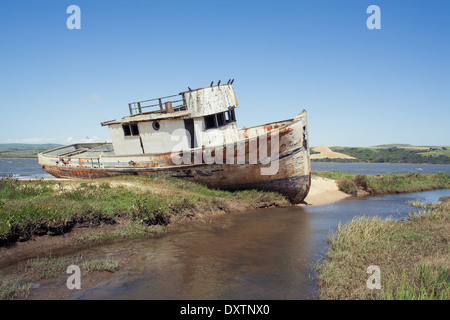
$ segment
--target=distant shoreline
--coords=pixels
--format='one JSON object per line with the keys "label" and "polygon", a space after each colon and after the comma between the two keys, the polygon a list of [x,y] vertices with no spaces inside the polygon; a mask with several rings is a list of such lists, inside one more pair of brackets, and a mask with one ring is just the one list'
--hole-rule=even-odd
{"label": "distant shoreline", "polygon": [[318,162],[371,163],[389,163],[438,164],[450,164],[450,146],[419,146],[397,145],[383,145],[385,146],[367,147],[330,147],[326,146],[320,147],[311,147],[311,162]]}

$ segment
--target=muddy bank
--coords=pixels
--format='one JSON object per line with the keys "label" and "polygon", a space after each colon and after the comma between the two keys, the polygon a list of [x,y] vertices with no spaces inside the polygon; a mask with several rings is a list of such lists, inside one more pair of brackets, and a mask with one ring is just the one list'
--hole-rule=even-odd
{"label": "muddy bank", "polygon": [[[61,197],[67,194],[76,198],[76,203],[83,201],[95,194],[95,198],[85,203],[92,207],[91,201],[96,206],[104,200],[98,195],[105,194],[105,198],[117,193],[116,198],[122,197],[126,200],[131,199],[122,210],[129,210],[129,214],[120,210],[112,215],[100,212],[93,216],[90,211],[88,217],[72,216],[59,222],[41,223],[38,228],[34,227],[32,236],[29,231],[26,236],[17,238],[5,246],[0,247],[0,267],[37,255],[64,249],[81,247],[119,239],[152,236],[168,231],[190,221],[205,219],[209,216],[246,211],[258,208],[289,206],[289,202],[278,194],[248,191],[232,193],[208,189],[204,187],[179,181],[168,181],[164,179],[156,179],[151,182],[125,178],[96,181],[87,184],[83,181],[63,180],[56,179],[48,182],[60,189],[57,196]],[[405,175],[389,175],[373,177],[345,174],[338,172],[315,172],[312,177],[311,187],[308,195],[300,206],[316,206],[338,201],[356,196],[366,196],[371,194],[366,189],[375,194],[399,192],[400,188],[381,188],[378,182],[382,181],[384,185],[392,186],[400,181],[409,188],[403,191],[409,192],[414,182],[419,182],[423,185],[429,181],[433,183],[425,186],[439,188],[448,186],[448,174],[426,175],[409,174]],[[342,181],[350,181],[354,189],[350,194],[342,191]],[[129,195],[139,195],[143,192],[155,197],[149,200],[139,197],[135,199]],[[33,188],[40,192],[37,186],[27,186],[26,190],[35,192]],[[97,211],[104,210],[99,205]],[[116,190],[123,190],[121,194]]]}
{"label": "muddy bank", "polygon": [[[206,221],[211,218],[230,213],[244,212],[259,208],[278,207],[285,207],[290,206],[286,199],[273,194],[253,191],[243,192],[232,195],[213,190],[205,190],[199,190],[206,195],[209,200],[196,202],[182,201],[180,206],[168,206],[172,213],[165,216],[164,223],[149,224],[127,215],[104,215],[105,219],[96,219],[95,221],[70,219],[62,221],[59,229],[55,223],[47,224],[40,224],[39,232],[19,239],[23,241],[11,241],[0,248],[0,269],[4,270],[25,263],[32,258],[75,254],[84,249],[95,246],[101,246],[126,239],[141,239],[147,237],[156,237],[164,233],[173,231],[178,227],[192,221]],[[303,205],[320,205],[345,198],[349,196],[339,191],[334,180],[313,177],[310,192]],[[72,194],[77,192],[88,196],[92,194],[85,194],[85,189],[91,189],[95,192],[102,193],[104,187],[99,188],[92,185],[83,185],[80,190],[79,184],[84,182],[52,180],[46,183],[55,183],[54,187],[59,189],[58,194],[66,192]],[[136,185],[131,184],[127,181],[110,181],[106,191],[112,193],[115,188],[136,189]],[[166,181],[160,187],[169,188],[171,192],[183,197],[192,196],[191,190],[184,184],[180,190],[175,190],[171,184]],[[89,281],[84,285],[92,285],[109,277],[109,273],[94,273],[89,276]],[[138,185],[138,189],[155,193],[163,191],[158,186],[152,185]],[[118,256],[114,258],[123,266],[127,265],[128,256]],[[56,281],[56,287],[62,287],[59,279],[46,279],[43,283],[53,286],[52,281]],[[62,293],[56,293],[46,298],[63,298]],[[33,191],[37,186],[27,185],[28,192]],[[222,199],[224,195],[230,199]],[[105,180],[99,185],[104,186]],[[144,205],[139,209],[145,209]],[[158,203],[159,207],[164,204]],[[15,192],[21,188],[17,187]]]}
{"label": "muddy bank", "polygon": [[165,225],[146,226],[127,219],[116,219],[115,224],[76,224],[65,233],[59,233],[55,235],[48,234],[30,237],[25,241],[20,241],[10,242],[0,248],[0,269],[6,267],[16,264],[31,258],[52,255],[66,254],[80,250],[88,247],[99,246],[109,243],[126,239],[153,237],[175,230],[180,226],[193,221],[203,221],[209,217],[213,217],[231,213],[236,213],[256,209],[274,207],[279,207],[277,204],[262,203],[256,206],[242,207],[233,211],[225,210],[218,208],[213,209],[211,208],[206,212],[200,212],[196,213],[176,219]]}
{"label": "muddy bank", "polygon": [[[43,255],[63,250],[72,250],[91,245],[98,245],[105,241],[113,241],[117,239],[130,238],[144,236],[151,236],[170,231],[178,226],[193,220],[200,220],[205,219],[209,216],[213,216],[236,212],[242,212],[259,208],[289,206],[288,202],[268,196],[247,203],[239,202],[231,203],[225,206],[221,203],[192,206],[188,208],[191,212],[178,216],[173,216],[166,223],[155,226],[145,226],[140,230],[130,230],[130,226],[133,227],[133,221],[127,218],[116,217],[112,219],[108,215],[106,220],[93,223],[86,221],[77,222],[72,220],[63,222],[59,228],[41,228],[50,231],[55,229],[59,232],[43,232],[15,241],[11,241],[0,248],[0,268],[34,256]],[[312,177],[311,187],[308,196],[300,206],[320,205],[348,198],[351,196],[339,190],[334,180],[320,177]]]}
{"label": "muddy bank", "polygon": [[175,179],[164,178],[126,177],[98,179],[88,181],[82,180],[21,181],[13,179],[0,179],[0,247],[7,248],[23,247],[21,242],[64,236],[71,234],[76,230],[93,233],[98,229],[104,238],[107,233],[116,232],[116,236],[125,237],[129,235],[153,234],[174,225],[213,214],[244,211],[258,208],[289,205],[288,201],[280,194],[253,190],[234,192],[209,189],[204,186]]}

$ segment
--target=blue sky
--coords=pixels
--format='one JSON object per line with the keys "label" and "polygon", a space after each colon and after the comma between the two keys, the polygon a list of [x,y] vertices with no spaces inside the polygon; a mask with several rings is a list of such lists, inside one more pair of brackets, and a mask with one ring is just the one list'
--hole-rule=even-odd
{"label": "blue sky", "polygon": [[[239,1],[162,1],[44,0],[38,1],[0,0],[0,143],[22,142],[39,143],[71,143],[84,140],[109,140],[109,131],[99,123],[128,115],[128,102],[175,94],[187,89],[206,86],[212,81],[235,79],[234,86],[239,104],[236,114],[239,128],[292,118],[304,108],[309,112],[310,145],[370,146],[388,143],[408,143],[418,145],[450,145],[450,1],[381,0]],[[81,8],[81,30],[70,30],[66,27],[67,7],[73,4]],[[368,5],[379,5],[381,12],[381,30],[369,30],[366,25]]]}

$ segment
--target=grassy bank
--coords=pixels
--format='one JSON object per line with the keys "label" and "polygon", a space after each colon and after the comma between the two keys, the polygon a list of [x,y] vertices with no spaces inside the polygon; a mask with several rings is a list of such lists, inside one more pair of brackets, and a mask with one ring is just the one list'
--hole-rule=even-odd
{"label": "grassy bank", "polygon": [[66,233],[78,226],[121,225],[112,232],[102,232],[83,240],[100,241],[107,237],[124,237],[164,232],[165,226],[177,222],[219,212],[232,212],[270,206],[289,205],[288,201],[280,194],[255,191],[230,192],[210,189],[200,185],[173,178],[159,177],[154,178],[129,176],[107,178],[85,181],[22,181],[9,178],[0,179],[0,244],[4,245],[16,241],[23,241],[39,235],[56,235]]}
{"label": "grassy bank", "polygon": [[[416,203],[421,209],[420,213],[412,215],[408,221],[383,221],[378,218],[355,217],[348,225],[339,225],[336,231],[330,234],[329,239],[330,247],[325,262],[318,267],[319,275],[320,299],[450,299],[450,198],[446,197],[441,203],[433,204]],[[370,265],[377,265],[380,269],[381,289],[368,289],[366,284],[369,276],[366,271]]]}
{"label": "grassy bank", "polygon": [[326,172],[328,171],[315,171],[312,175],[336,180],[336,182],[340,190],[351,195],[357,195],[358,193],[369,194],[384,194],[399,193],[416,192],[439,189],[446,189],[450,187],[450,174],[442,172],[435,174],[421,174],[417,173],[399,174],[373,175],[360,175],[344,173],[340,171]]}

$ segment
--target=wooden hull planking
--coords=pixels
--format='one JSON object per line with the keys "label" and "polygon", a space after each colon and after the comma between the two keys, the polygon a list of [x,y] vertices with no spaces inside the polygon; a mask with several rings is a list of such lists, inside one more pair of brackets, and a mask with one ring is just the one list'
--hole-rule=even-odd
{"label": "wooden hull planking", "polygon": [[[55,149],[39,154],[39,162],[45,171],[58,178],[74,178],[89,179],[122,175],[169,176],[179,178],[217,188],[231,190],[254,189],[279,192],[284,195],[293,203],[300,203],[307,195],[310,187],[311,179],[307,133],[307,116],[305,110],[294,119],[241,130],[242,140],[232,146],[222,147],[212,149],[191,149],[185,156],[186,163],[175,165],[172,154],[145,154],[121,156],[109,155],[105,153],[100,153],[95,157],[87,157],[81,151],[60,155]],[[264,155],[274,156],[273,151],[277,151],[278,156],[274,157],[267,164],[268,158],[263,159]],[[89,150],[89,144],[84,144],[85,149]],[[266,143],[259,142],[264,136]],[[96,147],[103,145],[95,143]]]}

